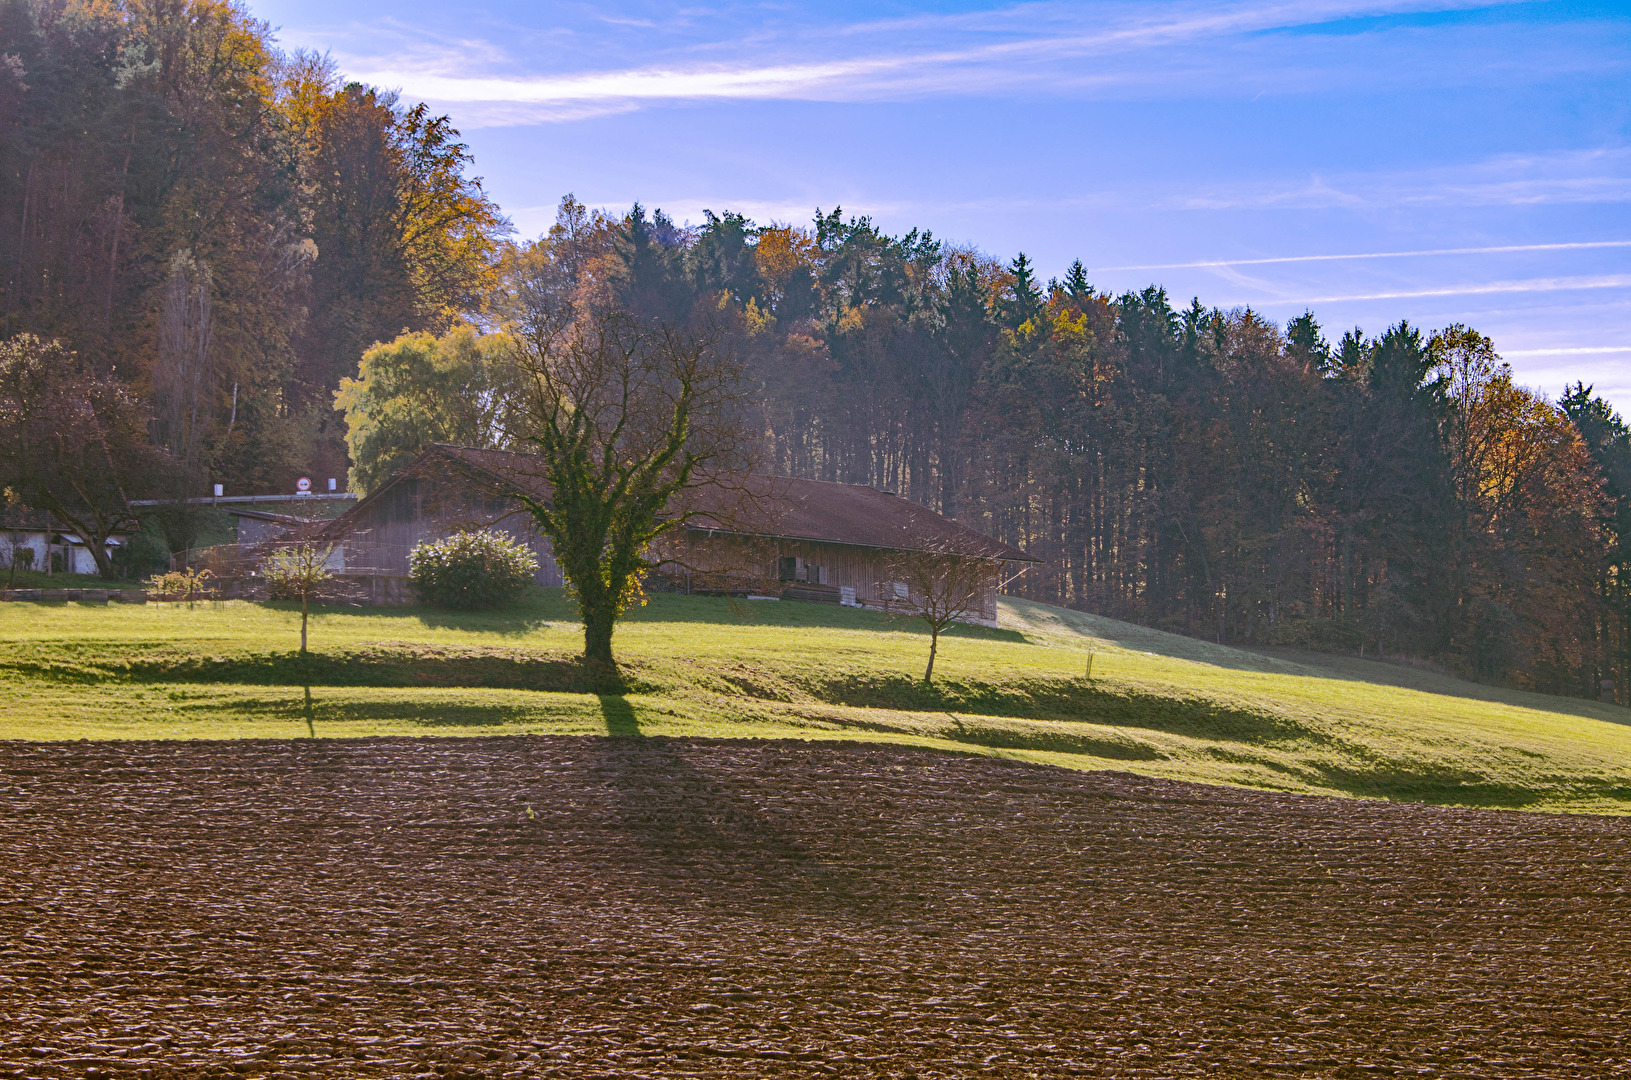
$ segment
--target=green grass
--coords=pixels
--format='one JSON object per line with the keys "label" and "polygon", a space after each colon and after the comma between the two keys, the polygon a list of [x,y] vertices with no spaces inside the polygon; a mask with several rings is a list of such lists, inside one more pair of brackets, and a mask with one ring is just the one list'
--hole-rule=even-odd
{"label": "green grass", "polygon": [[14,573],[8,568],[0,568],[0,588],[29,589],[145,589],[145,579],[105,579],[95,574],[82,574],[59,572],[47,575],[43,570],[17,569]]}
{"label": "green grass", "polygon": [[[934,688],[919,681],[928,641],[915,625],[834,606],[659,595],[620,626],[615,644],[625,673],[619,689],[596,682],[574,662],[582,634],[558,590],[540,590],[526,603],[498,613],[453,614],[417,609],[327,609],[312,619],[313,656],[297,657],[298,611],[237,601],[188,605],[0,604],[0,739],[223,738],[547,732],[857,739],[908,743],[1093,769],[1108,768],[1203,782],[1460,805],[1631,813],[1631,712],[1615,706],[1502,690],[1412,668],[1347,658],[1249,652],[1022,601],[1003,601],[1000,629],[961,628],[943,642]],[[1094,678],[1082,677],[1091,652]]]}

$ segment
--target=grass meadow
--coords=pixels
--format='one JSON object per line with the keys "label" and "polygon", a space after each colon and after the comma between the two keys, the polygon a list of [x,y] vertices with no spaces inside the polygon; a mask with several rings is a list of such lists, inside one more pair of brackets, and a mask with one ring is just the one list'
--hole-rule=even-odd
{"label": "grass meadow", "polygon": [[0,603],[0,738],[25,740],[259,738],[548,733],[867,740],[1018,758],[1081,769],[1111,769],[1207,783],[1470,806],[1631,813],[1631,709],[1489,687],[1410,667],[1350,658],[1243,651],[1020,600],[1003,600],[999,629],[960,628],[944,641],[932,689],[920,683],[928,637],[914,623],[829,605],[657,595],[620,625],[615,644],[625,676],[619,693],[589,681],[575,660],[582,634],[560,590],[539,590],[523,603],[495,613],[456,614],[425,609],[326,609],[313,616],[311,656],[297,656],[299,611],[242,601],[133,605]]}

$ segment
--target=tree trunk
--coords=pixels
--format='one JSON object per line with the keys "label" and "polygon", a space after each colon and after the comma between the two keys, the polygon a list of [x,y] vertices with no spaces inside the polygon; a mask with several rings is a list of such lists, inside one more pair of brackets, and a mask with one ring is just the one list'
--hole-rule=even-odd
{"label": "tree trunk", "polygon": [[932,684],[932,675],[936,657],[939,631],[938,627],[931,627],[931,646],[924,677],[925,684]]}
{"label": "tree trunk", "polygon": [[[99,576],[105,580],[112,580],[117,577],[110,556],[107,551],[105,536],[90,537],[80,534],[97,567]],[[65,554],[65,564],[67,559]]]}
{"label": "tree trunk", "polygon": [[582,610],[585,635],[584,660],[603,663],[615,667],[611,646],[615,620],[615,615],[610,606],[606,605],[604,611],[599,608]]}

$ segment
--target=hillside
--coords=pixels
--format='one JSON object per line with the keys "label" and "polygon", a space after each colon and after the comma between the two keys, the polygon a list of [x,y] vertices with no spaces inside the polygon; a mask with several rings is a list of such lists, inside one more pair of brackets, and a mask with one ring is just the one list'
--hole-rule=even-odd
{"label": "hillside", "polygon": [[657,595],[621,628],[616,642],[628,680],[626,694],[593,693],[571,660],[581,636],[559,591],[546,590],[501,613],[460,615],[414,609],[333,609],[314,617],[310,661],[296,658],[297,612],[237,602],[189,606],[0,605],[0,737],[14,739],[191,738],[538,733],[740,736],[884,741],[1212,783],[1458,805],[1631,813],[1631,709],[1482,687],[1417,669],[1347,658],[1273,656],[1225,647],[1025,601],[1004,601],[1000,630],[962,629],[945,643],[933,690],[918,683],[927,640],[912,624],[825,605]]}

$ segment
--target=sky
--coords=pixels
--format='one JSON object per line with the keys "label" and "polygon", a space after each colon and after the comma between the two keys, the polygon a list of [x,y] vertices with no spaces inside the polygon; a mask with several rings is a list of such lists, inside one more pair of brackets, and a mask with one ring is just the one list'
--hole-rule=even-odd
{"label": "sky", "polygon": [[1101,291],[1165,285],[1176,306],[1250,307],[1281,322],[1312,309],[1332,340],[1354,326],[1373,336],[1403,318],[1427,330],[1463,322],[1490,336],[1524,383],[1553,396],[1581,380],[1631,415],[1631,2],[1592,4],[1297,0],[1047,3],[752,3],[680,6],[613,0],[603,3],[250,0],[284,47],[328,52],[347,76],[399,91],[449,114],[473,150],[477,171],[523,237],[547,230],[561,195],[620,212],[636,201],[698,223],[705,209],[741,211],[757,221],[808,223],[817,208],[867,215],[893,234],[917,228],[1004,259],[1026,252],[1046,280],[1080,259]]}

